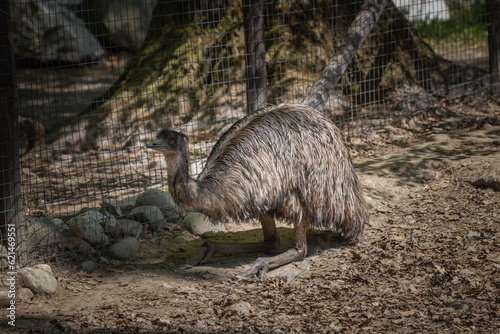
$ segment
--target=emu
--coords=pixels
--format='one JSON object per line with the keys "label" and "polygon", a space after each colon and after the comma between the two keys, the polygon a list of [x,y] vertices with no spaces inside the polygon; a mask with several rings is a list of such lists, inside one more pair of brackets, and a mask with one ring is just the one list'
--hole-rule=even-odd
{"label": "emu", "polygon": [[283,104],[257,111],[234,124],[219,140],[212,150],[205,167],[196,180],[190,178],[187,151],[188,139],[186,135],[172,130],[162,130],[155,141],[147,146],[163,153],[166,158],[169,190],[179,206],[186,210],[198,210],[215,220],[224,221],[228,220],[243,221],[253,218],[259,218],[262,226],[264,242],[239,244],[207,242],[187,264],[196,265],[209,261],[214,253],[236,253],[241,252],[264,253],[279,253],[280,241],[276,228],[275,219],[281,219],[294,226],[293,246],[286,252],[268,257],[259,257],[250,269],[239,277],[247,278],[257,275],[263,280],[268,270],[296,261],[303,260],[307,252],[306,234],[309,228],[332,230],[340,232],[344,240],[349,243],[357,242],[369,220],[369,211],[347,149],[338,128],[318,111],[305,105],[295,104]]}

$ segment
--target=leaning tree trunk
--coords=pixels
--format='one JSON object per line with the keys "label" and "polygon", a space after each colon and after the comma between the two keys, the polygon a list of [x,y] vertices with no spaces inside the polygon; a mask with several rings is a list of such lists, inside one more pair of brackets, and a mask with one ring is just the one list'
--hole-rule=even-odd
{"label": "leaning tree trunk", "polygon": [[[146,42],[136,57],[130,60],[125,71],[115,86],[106,93],[87,109],[81,116],[99,114],[100,118],[88,117],[85,140],[81,144],[81,150],[96,148],[99,138],[105,137],[109,131],[118,131],[121,138],[132,138],[139,125],[151,130],[160,126],[181,127],[196,122],[198,134],[218,136],[226,125],[245,115],[245,57],[242,0],[212,1],[164,1],[158,3]],[[300,101],[318,78],[329,62],[330,57],[354,40],[356,36],[348,34],[348,30],[361,8],[362,2],[354,3],[350,0],[338,0],[338,6],[332,7],[330,1],[321,0],[314,2],[316,10],[311,10],[312,2],[295,1],[289,2],[272,2],[264,4],[267,78],[267,99],[272,105],[284,101]],[[438,61],[431,48],[420,39],[418,33],[389,0],[386,9],[366,40],[362,49],[350,48],[351,52],[346,72],[341,78],[335,93],[342,92],[353,103],[370,103],[378,101],[395,83],[410,82],[419,84],[427,90],[431,90],[430,73]],[[379,14],[386,0],[372,0],[374,10]],[[313,104],[321,104],[327,99],[326,95]],[[224,124],[212,124],[219,119],[225,119]],[[337,43],[347,36],[347,43]],[[185,131],[192,132],[193,128],[186,127]]]}

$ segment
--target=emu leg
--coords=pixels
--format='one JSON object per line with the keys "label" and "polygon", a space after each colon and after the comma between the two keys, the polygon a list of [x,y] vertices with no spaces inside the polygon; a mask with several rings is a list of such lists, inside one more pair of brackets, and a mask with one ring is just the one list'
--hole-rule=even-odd
{"label": "emu leg", "polygon": [[260,218],[264,236],[264,241],[256,243],[222,243],[206,241],[195,256],[186,262],[187,265],[194,266],[208,262],[215,253],[277,253],[280,249],[280,241],[273,216],[264,213]]}
{"label": "emu leg", "polygon": [[271,257],[259,257],[255,262],[251,268],[237,277],[244,279],[250,278],[257,275],[263,280],[269,270],[296,261],[302,261],[305,257],[307,253],[307,232],[310,223],[309,219],[303,219],[300,224],[295,226],[293,245],[289,250],[281,254]]}

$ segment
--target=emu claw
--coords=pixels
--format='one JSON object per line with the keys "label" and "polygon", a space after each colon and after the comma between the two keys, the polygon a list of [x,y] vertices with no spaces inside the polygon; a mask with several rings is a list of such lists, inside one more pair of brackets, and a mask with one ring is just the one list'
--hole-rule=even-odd
{"label": "emu claw", "polygon": [[214,244],[207,242],[206,242],[192,258],[187,261],[186,261],[185,265],[195,266],[201,264],[207,263],[211,258],[216,251],[215,246]]}
{"label": "emu claw", "polygon": [[237,276],[237,278],[242,279],[249,279],[257,275],[261,280],[264,280],[266,275],[269,270],[269,262],[270,258],[266,257],[259,257],[252,266],[251,268],[246,271],[242,274]]}

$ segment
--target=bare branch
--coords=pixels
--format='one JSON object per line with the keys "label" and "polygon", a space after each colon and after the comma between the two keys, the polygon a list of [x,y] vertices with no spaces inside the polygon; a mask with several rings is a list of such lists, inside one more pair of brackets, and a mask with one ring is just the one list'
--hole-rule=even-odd
{"label": "bare branch", "polygon": [[388,0],[366,0],[357,16],[352,23],[336,54],[331,58],[329,63],[323,71],[319,79],[314,84],[308,92],[302,103],[315,108],[319,107],[327,101],[329,95],[336,85],[353,57],[366,37],[370,32],[386,6]]}

